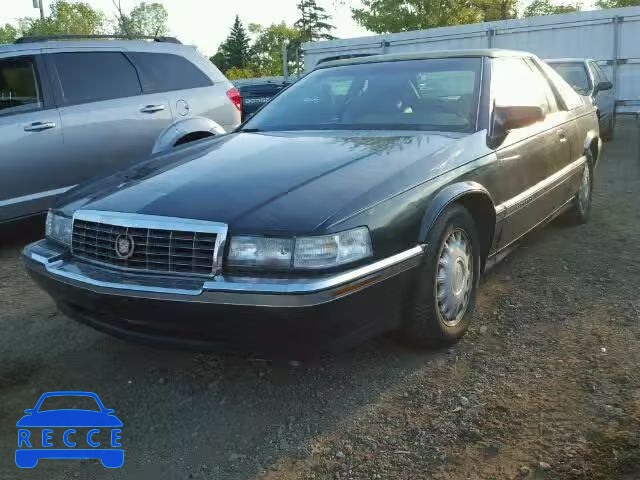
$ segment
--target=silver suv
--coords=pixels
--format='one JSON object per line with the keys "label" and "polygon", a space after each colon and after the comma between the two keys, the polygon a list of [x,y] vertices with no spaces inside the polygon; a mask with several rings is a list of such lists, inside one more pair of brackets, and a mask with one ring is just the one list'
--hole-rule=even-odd
{"label": "silver suv", "polygon": [[71,39],[22,39],[12,45],[0,45],[0,223],[40,213],[50,207],[59,195],[89,178],[108,174],[146,159],[152,154],[198,139],[231,131],[241,122],[241,95],[218,69],[192,47],[183,45],[171,38],[144,40]]}

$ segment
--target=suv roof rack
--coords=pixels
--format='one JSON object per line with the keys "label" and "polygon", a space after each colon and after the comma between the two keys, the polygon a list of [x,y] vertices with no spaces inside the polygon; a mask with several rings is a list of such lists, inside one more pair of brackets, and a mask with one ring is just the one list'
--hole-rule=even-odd
{"label": "suv roof rack", "polygon": [[132,38],[128,36],[120,35],[51,35],[47,36],[37,36],[23,37],[18,39],[13,43],[18,44],[65,40],[83,40],[87,39],[108,40],[152,40],[156,42],[180,44],[182,43],[175,37],[163,36],[139,36]]}

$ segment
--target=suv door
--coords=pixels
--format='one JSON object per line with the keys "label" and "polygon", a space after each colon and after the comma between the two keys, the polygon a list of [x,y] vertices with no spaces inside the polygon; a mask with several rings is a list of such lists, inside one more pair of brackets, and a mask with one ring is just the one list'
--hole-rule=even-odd
{"label": "suv door", "polygon": [[561,170],[568,164],[570,157],[570,148],[567,131],[563,124],[566,120],[565,114],[558,109],[550,87],[525,59],[512,57],[492,59],[491,84],[492,96],[495,105],[504,106],[535,105],[542,108],[546,116],[544,121],[525,127],[511,130],[496,151],[501,175],[504,180],[499,187],[498,214],[504,219],[498,247],[504,248],[541,222],[559,207],[559,195],[556,189],[560,184]]}
{"label": "suv door", "polygon": [[65,146],[69,167],[74,169],[77,183],[93,177],[112,173],[148,158],[159,135],[172,121],[172,114],[166,96],[159,94],[143,95],[141,83],[135,66],[123,52],[117,50],[71,51],[65,50],[47,55],[53,78],[57,80],[57,101],[59,105],[64,132]]}
{"label": "suv door", "polygon": [[227,95],[227,90],[229,86],[227,82],[214,82],[208,75],[186,57],[170,53],[156,52],[137,52],[129,52],[132,59],[140,69],[144,92],[155,93],[163,93],[169,98],[177,120],[193,117],[203,117],[212,120],[220,125],[225,131],[229,132],[237,126],[237,110],[230,101]]}
{"label": "suv door", "polygon": [[37,213],[47,209],[59,195],[76,183],[65,166],[61,125],[59,111],[55,108],[39,50],[0,55],[0,222]]}

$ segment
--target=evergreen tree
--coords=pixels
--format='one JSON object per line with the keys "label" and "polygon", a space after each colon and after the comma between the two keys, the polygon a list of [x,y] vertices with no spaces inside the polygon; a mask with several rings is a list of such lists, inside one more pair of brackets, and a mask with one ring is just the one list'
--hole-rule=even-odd
{"label": "evergreen tree", "polygon": [[220,46],[218,52],[210,59],[223,71],[233,68],[244,69],[250,62],[250,41],[245,29],[238,15],[236,15],[235,20],[228,37]]}
{"label": "evergreen tree", "polygon": [[294,25],[300,32],[300,42],[336,39],[330,33],[335,27],[327,22],[332,18],[327,14],[324,8],[318,5],[315,0],[300,0],[297,6],[301,16]]}

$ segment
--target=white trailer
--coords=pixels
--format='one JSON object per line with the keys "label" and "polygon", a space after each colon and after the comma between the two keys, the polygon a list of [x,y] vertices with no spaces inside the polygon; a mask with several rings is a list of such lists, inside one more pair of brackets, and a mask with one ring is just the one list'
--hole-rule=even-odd
{"label": "white trailer", "polygon": [[541,58],[584,57],[595,59],[602,66],[614,85],[618,113],[640,111],[640,6],[601,10],[463,25],[425,30],[338,40],[307,43],[303,45],[305,70],[309,70],[322,60],[362,55],[457,49],[488,48],[501,48],[528,51],[536,54]]}

